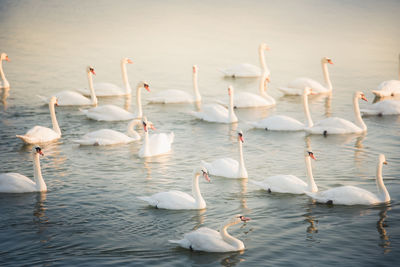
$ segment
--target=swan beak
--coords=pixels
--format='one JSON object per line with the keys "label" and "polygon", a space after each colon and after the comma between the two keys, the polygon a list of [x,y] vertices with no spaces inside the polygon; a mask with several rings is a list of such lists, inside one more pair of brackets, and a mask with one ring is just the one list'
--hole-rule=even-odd
{"label": "swan beak", "polygon": [[388,165],[387,161],[384,161],[383,164]]}
{"label": "swan beak", "polygon": [[58,101],[59,100],[56,100],[55,105],[55,106],[59,106]]}
{"label": "swan beak", "polygon": [[90,70],[90,71],[93,75],[97,75],[96,74],[94,70]]}
{"label": "swan beak", "polygon": [[239,136],[239,139],[243,144],[244,142],[243,136]]}
{"label": "swan beak", "polygon": [[203,177],[207,180],[205,181],[210,182],[210,179],[208,173],[203,171]]}
{"label": "swan beak", "polygon": [[133,61],[129,59],[127,59],[127,63],[129,64],[133,64]]}
{"label": "swan beak", "polygon": [[265,80],[266,82],[270,83],[270,76],[268,76]]}
{"label": "swan beak", "polygon": [[327,61],[328,63],[333,65],[334,64],[331,59],[328,59]]}
{"label": "swan beak", "polygon": [[150,124],[150,128],[155,131],[156,129],[153,124]]}
{"label": "swan beak", "polygon": [[244,216],[240,216],[241,221],[246,222],[252,220],[249,218]]}
{"label": "swan beak", "polygon": [[39,154],[42,156],[44,156],[44,154],[40,149]]}
{"label": "swan beak", "polygon": [[8,56],[6,56],[5,60],[8,62],[10,62],[10,60]]}
{"label": "swan beak", "polygon": [[144,84],[144,88],[149,92],[150,92],[150,89],[148,84]]}
{"label": "swan beak", "polygon": [[364,95],[362,95],[361,98],[363,100],[367,102],[368,102],[368,101]]}
{"label": "swan beak", "polygon": [[316,158],[313,153],[309,155],[311,156],[310,157],[315,160],[316,160]]}

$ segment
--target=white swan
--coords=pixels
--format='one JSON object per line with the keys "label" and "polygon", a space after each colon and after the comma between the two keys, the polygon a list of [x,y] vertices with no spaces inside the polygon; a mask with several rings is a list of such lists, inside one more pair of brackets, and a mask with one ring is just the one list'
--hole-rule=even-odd
{"label": "white swan", "polygon": [[226,108],[218,104],[209,104],[204,106],[202,111],[196,112],[192,112],[191,114],[199,119],[200,119],[211,122],[226,123],[234,123],[238,122],[238,120],[236,116],[233,108],[233,104],[234,90],[232,86],[229,86],[228,90],[229,98],[229,104],[228,108]]}
{"label": "white swan", "polygon": [[148,99],[150,103],[161,103],[165,104],[180,103],[194,103],[192,102],[200,103],[201,101],[201,96],[199,92],[198,87],[197,77],[198,69],[197,65],[193,65],[193,81],[194,97],[185,91],[172,89],[162,91],[156,94],[150,98]]}
{"label": "white swan", "polygon": [[0,193],[16,193],[37,192],[43,192],[47,191],[47,187],[44,181],[42,176],[40,164],[39,155],[43,155],[42,151],[40,147],[34,147],[33,150],[34,172],[34,177],[33,181],[27,177],[18,173],[0,173]]}
{"label": "white swan", "polygon": [[[168,153],[171,151],[171,144],[173,143],[174,139],[174,133],[172,132],[168,134],[164,133],[152,134],[149,138],[148,132],[148,128],[149,122],[148,122],[146,117],[143,117],[144,138],[144,142],[139,152],[139,157],[144,158],[144,157],[148,157],[160,155]],[[152,127],[151,123],[150,126]]]}
{"label": "white swan", "polygon": [[231,158],[223,158],[215,160],[210,163],[203,161],[202,160],[202,164],[210,171],[208,172],[212,175],[219,176],[229,178],[248,178],[248,174],[245,167],[243,153],[242,144],[244,141],[243,134],[240,130],[238,133],[238,140],[237,138],[239,149],[239,162]]}
{"label": "white swan", "polygon": [[396,100],[385,100],[378,102],[371,105],[364,109],[361,109],[361,113],[364,115],[380,115],[378,116],[387,115],[396,115],[400,114],[400,101]]}
{"label": "white swan", "polygon": [[376,90],[372,90],[373,93],[378,97],[392,96],[399,95],[400,93],[400,54],[399,56],[399,71],[398,76],[399,74],[399,79],[397,80],[388,80],[381,83]]}
{"label": "white swan", "polygon": [[328,70],[327,64],[334,64],[330,58],[325,57],[321,59],[322,69],[326,85],[326,86],[321,85],[320,83],[312,79],[303,77],[295,79],[291,82],[285,87],[278,87],[279,90],[286,95],[301,95],[304,87],[310,87],[314,93],[319,94],[326,94],[332,92],[332,86]]}
{"label": "white swan", "polygon": [[2,64],[3,60],[6,60],[8,63],[10,60],[7,54],[3,52],[3,53],[0,54],[0,74],[2,81],[1,83],[0,81],[0,88],[8,88],[11,86],[6,78],[5,74],[3,70]]}
{"label": "white swan", "polygon": [[199,176],[202,175],[209,183],[210,181],[208,176],[207,169],[202,167],[194,170],[193,174],[192,185],[192,196],[184,192],[173,190],[175,191],[162,192],[154,194],[148,197],[144,196],[139,196],[138,198],[144,201],[148,202],[148,204],[154,207],[164,209],[178,210],[195,209],[206,209],[206,203],[203,198],[200,191],[199,184]]}
{"label": "white swan", "polygon": [[306,192],[317,192],[318,188],[314,180],[312,172],[311,159],[309,158],[315,159],[313,152],[307,151],[305,153],[305,161],[307,169],[307,183],[297,177],[293,175],[278,175],[267,177],[264,181],[260,182],[256,181],[251,181],[252,183],[261,187],[269,192],[297,194],[303,194]]}
{"label": "white swan", "polygon": [[51,97],[49,104],[49,107],[53,129],[48,128],[40,126],[35,126],[31,129],[24,135],[17,135],[15,136],[19,138],[26,143],[31,144],[36,144],[45,143],[57,140],[57,139],[61,138],[61,131],[56,118],[55,109],[55,105],[57,105],[57,101],[56,97]]}
{"label": "white swan", "polygon": [[[96,75],[93,67],[89,65],[86,69],[89,86],[91,99],[87,98],[81,94],[77,92],[69,90],[65,90],[57,93],[53,95],[53,96],[57,98],[59,107],[60,106],[75,106],[92,105],[96,106],[97,104],[97,99],[93,86],[93,82],[92,75]],[[42,96],[37,96],[40,97],[44,102],[48,103],[49,100],[50,99]]]}
{"label": "white swan", "polygon": [[[306,126],[301,122],[293,118],[283,115],[273,115],[266,118],[260,121],[256,122],[251,122],[248,124],[255,128],[259,128],[264,129],[270,131],[299,131],[303,130],[307,127],[311,127],[309,113],[310,112],[306,113],[308,124],[308,126]],[[312,94],[310,87],[305,87],[303,91],[303,104],[304,110],[308,110],[308,95]]]}
{"label": "white swan", "polygon": [[[121,88],[118,86],[114,84],[110,83],[96,83],[94,84],[94,88],[98,97],[117,96],[131,95],[131,88],[128,79],[126,64],[130,64],[134,63],[128,58],[122,58],[121,61],[121,69],[122,77],[125,88]],[[78,89],[79,92],[87,96],[91,94],[90,90],[86,89]]]}
{"label": "white swan", "polygon": [[129,136],[117,131],[110,129],[103,129],[91,132],[86,134],[79,139],[72,141],[81,145],[108,145],[125,144],[140,140],[141,138],[139,134],[134,130],[134,127],[142,124],[142,121],[137,119],[132,121],[128,125],[128,132]]}
{"label": "white swan", "polygon": [[307,106],[305,111],[309,121],[309,125],[314,125],[305,129],[306,132],[313,134],[321,134],[325,135],[330,134],[341,134],[358,133],[362,133],[367,131],[367,127],[364,122],[361,116],[359,106],[358,99],[363,99],[361,100],[367,101],[364,94],[358,91],[354,93],[353,100],[353,105],[355,117],[356,124],[344,119],[336,117],[330,117],[322,120],[315,124],[313,124],[311,117]]}
{"label": "white swan", "polygon": [[196,230],[191,232],[184,235],[183,239],[179,240],[169,240],[169,242],[177,244],[182,247],[188,249],[196,251],[213,252],[224,252],[241,251],[245,249],[244,243],[240,240],[232,236],[227,232],[227,228],[241,222],[246,222],[251,219],[239,214],[234,216],[222,225],[219,232],[206,227],[202,227]]}
{"label": "white swan", "polygon": [[312,193],[306,192],[306,194],[315,200],[320,203],[332,204],[347,205],[370,205],[389,202],[390,200],[390,196],[383,182],[382,173],[382,168],[383,164],[387,164],[384,154],[380,154],[377,169],[376,179],[377,191],[377,195],[371,192],[361,188],[353,186],[342,186],[330,189],[325,191],[321,191],[316,193]]}
{"label": "white swan", "polygon": [[137,110],[136,114],[129,112],[124,109],[114,105],[104,105],[92,108],[88,110],[81,110],[88,118],[99,121],[118,121],[129,120],[137,118],[139,119],[143,116],[141,100],[141,88],[145,88],[148,91],[150,91],[148,83],[142,81],[138,83],[136,93]]}
{"label": "white swan", "polygon": [[220,71],[224,73],[224,76],[229,77],[239,78],[242,77],[258,77],[262,75],[263,73],[267,73],[267,77],[269,77],[270,73],[269,69],[266,64],[265,60],[264,51],[266,50],[270,50],[270,49],[265,43],[261,43],[259,46],[258,50],[260,62],[262,69],[262,70],[258,67],[247,63],[243,64],[234,65],[234,66],[221,70]]}

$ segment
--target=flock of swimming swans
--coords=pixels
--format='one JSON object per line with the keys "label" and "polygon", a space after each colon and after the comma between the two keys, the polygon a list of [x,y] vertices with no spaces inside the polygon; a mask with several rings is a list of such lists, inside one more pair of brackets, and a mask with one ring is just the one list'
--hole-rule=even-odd
{"label": "flock of swimming swans", "polygon": [[[22,135],[15,136],[28,144],[34,144],[33,152],[34,174],[33,180],[18,173],[0,173],[0,193],[45,192],[47,188],[41,173],[39,156],[44,154],[38,145],[55,141],[63,137],[55,113],[55,106],[94,106],[80,111],[90,119],[100,121],[119,121],[132,120],[127,124],[127,134],[110,129],[102,129],[87,133],[73,142],[80,145],[93,145],[100,146],[132,143],[144,139],[142,146],[137,156],[144,158],[162,155],[170,152],[174,137],[173,133],[160,133],[149,135],[149,129],[154,130],[154,124],[143,115],[141,96],[142,88],[150,92],[149,84],[143,80],[136,85],[136,112],[132,113],[116,105],[98,105],[97,97],[114,96],[124,96],[129,97],[132,93],[127,73],[127,64],[133,64],[130,59],[124,57],[121,61],[122,78],[125,89],[110,83],[93,83],[94,68],[90,65],[86,69],[89,88],[63,91],[47,96],[38,96],[49,106],[52,128],[41,126],[35,126]],[[304,131],[310,134],[328,135],[333,134],[365,133],[368,129],[361,115],[385,115],[400,114],[400,100],[384,100],[371,105],[367,108],[360,110],[358,100],[368,101],[363,93],[358,91],[353,94],[354,123],[343,118],[329,117],[314,123],[311,117],[308,104],[308,96],[316,94],[332,94],[333,89],[328,70],[328,64],[334,64],[330,58],[324,57],[321,61],[325,85],[308,78],[296,78],[285,86],[277,88],[285,95],[300,95],[303,104],[305,121],[301,122],[285,115],[272,115],[261,120],[247,123],[249,128],[259,128],[271,131]],[[261,181],[249,180],[254,184],[270,192],[292,194],[306,194],[319,203],[349,205],[370,205],[389,202],[390,196],[384,184],[382,174],[382,165],[387,164],[384,154],[379,154],[376,177],[377,194],[355,186],[340,186],[320,192],[312,174],[311,160],[317,160],[309,146],[304,153],[307,175],[306,182],[293,175],[277,175],[268,177]],[[226,99],[203,105],[191,114],[195,118],[206,121],[218,123],[234,123],[239,122],[234,109],[264,107],[276,105],[276,100],[267,93],[270,71],[265,61],[265,53],[269,48],[264,42],[258,49],[261,68],[250,64],[239,64],[220,71],[227,77],[256,77],[260,80],[258,93],[242,92],[235,94],[232,86],[228,87]],[[210,182],[209,175],[237,179],[248,178],[243,152],[244,134],[241,130],[237,134],[238,160],[226,157],[216,159],[211,162],[202,161],[199,167],[194,169],[192,183],[192,195],[179,191],[160,192],[150,196],[137,197],[155,208],[178,210],[197,209],[206,209],[206,202],[200,193],[199,180],[201,175],[205,181]],[[239,214],[232,217],[223,224],[219,232],[205,227],[200,228],[184,235],[183,239],[169,241],[187,249],[211,252],[239,251],[245,248],[243,242],[229,235],[226,228],[251,219]],[[177,103],[195,103],[199,107],[202,101],[197,82],[198,67],[193,65],[193,94],[179,90],[166,90],[150,96],[147,102],[164,104]],[[379,97],[400,95],[400,64],[399,67],[399,80],[383,81],[373,93]],[[10,84],[6,78],[2,65],[3,61],[10,61],[6,53],[0,53],[0,75],[2,79],[0,88],[9,88]],[[145,130],[143,138],[135,129],[141,127]]]}

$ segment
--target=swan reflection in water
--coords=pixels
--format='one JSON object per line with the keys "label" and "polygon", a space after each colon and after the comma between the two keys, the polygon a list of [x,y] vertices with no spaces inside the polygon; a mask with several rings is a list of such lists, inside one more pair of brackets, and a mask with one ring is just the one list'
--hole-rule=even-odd
{"label": "swan reflection in water", "polygon": [[195,215],[190,219],[196,223],[194,227],[193,226],[192,231],[196,230],[202,226],[204,224],[205,216],[206,209],[203,209],[199,210],[195,210]]}
{"label": "swan reflection in water", "polygon": [[[33,219],[34,223],[39,226],[38,227],[38,233],[42,233],[47,227],[47,225],[49,222],[48,218],[45,213],[46,209],[46,202],[45,204],[46,198],[46,192],[38,192],[36,196],[36,201],[33,213],[34,218]],[[47,240],[42,240],[43,243]]]}
{"label": "swan reflection in water", "polygon": [[124,108],[126,111],[130,111],[131,103],[131,95],[129,94],[130,95],[126,95],[125,98]]}
{"label": "swan reflection in water", "polygon": [[385,221],[387,218],[387,212],[391,210],[390,205],[386,205],[380,210],[379,215],[379,220],[378,220],[376,225],[381,241],[379,245],[379,246],[383,248],[383,253],[386,254],[390,252],[391,252],[391,246],[390,237],[387,232],[386,227],[388,227],[388,225]]}
{"label": "swan reflection in water", "polygon": [[9,95],[10,86],[6,88],[0,89],[2,91],[1,94],[1,98],[3,106],[3,110],[6,111],[8,106],[7,99]]}
{"label": "swan reflection in water", "polygon": [[306,212],[303,216],[305,217],[305,221],[309,224],[306,229],[306,234],[307,232],[306,239],[306,240],[313,241],[314,241],[314,234],[317,234],[318,232],[317,223],[318,225],[318,220],[315,219],[315,216],[312,216],[312,210],[309,206],[306,210]]}

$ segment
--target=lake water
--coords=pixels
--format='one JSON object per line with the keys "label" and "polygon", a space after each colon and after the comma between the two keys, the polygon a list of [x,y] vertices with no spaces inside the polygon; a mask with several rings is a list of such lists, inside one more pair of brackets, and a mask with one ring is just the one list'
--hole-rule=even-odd
{"label": "lake water", "polygon": [[[324,56],[331,57],[334,63],[329,69],[334,89],[332,99],[314,98],[309,101],[314,121],[332,115],[354,120],[351,96],[356,89],[364,91],[369,101],[373,101],[372,91],[381,81],[398,78],[398,55],[400,51],[400,1],[335,1],[331,0],[273,1],[154,1],[8,1],[0,0],[0,52],[6,52],[12,61],[2,63],[11,87],[8,98],[0,106],[0,172],[16,172],[33,177],[31,146],[24,145],[15,135],[22,134],[35,125],[51,126],[48,108],[36,96],[87,86],[85,67],[92,64],[96,70],[95,82],[106,81],[122,85],[119,62],[122,57],[130,57],[135,63],[127,67],[132,88],[142,79],[149,82],[152,92],[142,92],[144,100],[156,92],[166,89],[180,89],[192,92],[191,65],[199,65],[199,86],[205,104],[226,97],[226,89],[230,84],[238,91],[257,91],[258,79],[224,79],[218,69],[245,62],[258,65],[257,47],[263,41],[272,48],[265,56],[272,74],[268,92],[278,101],[275,108],[237,110],[238,125],[213,124],[193,119],[189,112],[194,109],[192,105],[144,105],[144,112],[160,132],[175,132],[173,151],[169,155],[145,160],[137,156],[142,142],[110,147],[79,147],[71,142],[87,132],[103,128],[111,128],[125,133],[127,122],[97,122],[89,120],[76,108],[57,107],[57,116],[63,135],[59,142],[43,146],[42,170],[49,192],[40,194],[0,194],[0,266],[67,266],[130,265],[183,266],[194,265],[255,266],[398,265],[400,253],[400,116],[365,117],[367,135],[333,136],[307,136],[303,133],[275,133],[262,130],[244,130],[244,157],[250,180],[260,180],[274,174],[293,174],[305,180],[304,150],[308,142],[318,160],[313,162],[314,176],[320,190],[342,185],[355,185],[375,192],[375,172],[378,154],[384,153],[389,164],[383,170],[384,181],[392,198],[391,204],[375,206],[338,206],[316,205],[305,195],[270,194],[245,180],[234,180],[211,176],[211,183],[199,182],[208,209],[201,211],[173,211],[150,208],[135,197],[173,189],[190,192],[192,171],[203,160],[209,161],[226,156],[237,158],[236,131],[245,127],[247,121],[256,121],[276,112],[304,120],[300,98],[283,96],[276,88],[302,75],[322,82],[320,59]],[[203,253],[187,251],[167,242],[203,225],[217,230],[227,218],[238,212],[252,218],[248,223],[231,227],[228,232],[245,242],[246,251],[231,253]],[[124,106],[125,98],[99,98],[99,104],[111,103]],[[134,97],[129,108],[136,109]],[[359,103],[363,107],[371,103]]]}

